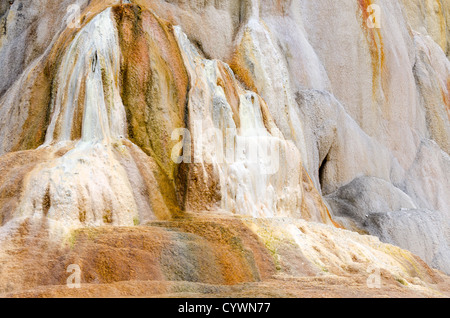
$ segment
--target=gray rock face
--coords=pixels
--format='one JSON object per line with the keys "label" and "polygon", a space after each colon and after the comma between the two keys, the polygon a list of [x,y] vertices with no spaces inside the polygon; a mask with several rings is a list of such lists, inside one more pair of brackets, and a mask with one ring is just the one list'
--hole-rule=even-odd
{"label": "gray rock face", "polygon": [[[54,38],[67,27],[66,20],[71,12],[67,11],[70,5],[75,3],[71,0],[39,0],[31,1],[17,0],[11,1],[7,0],[3,0],[0,6],[0,59],[2,62],[2,71],[0,74],[0,97],[14,83],[27,66],[33,63],[51,45]],[[76,2],[82,9],[88,1],[82,0]],[[11,6],[8,2],[12,2]]]}
{"label": "gray rock face", "polygon": [[448,219],[443,216],[437,211],[415,209],[411,210],[394,211],[386,213],[374,213],[369,216],[366,223],[366,228],[370,234],[377,236],[384,242],[392,243],[421,256],[428,264],[445,272],[450,272],[450,249],[448,244],[450,236],[450,227],[448,223]]}
{"label": "gray rock face", "polygon": [[348,217],[357,223],[361,227],[365,228],[367,220],[372,214],[381,213],[388,211],[395,211],[416,209],[417,207],[414,202],[409,196],[399,189],[395,187],[390,183],[378,178],[370,177],[361,177],[354,180],[326,197],[327,201],[336,215]]}
{"label": "gray rock face", "polygon": [[419,209],[412,198],[402,191],[386,181],[375,178],[362,177],[354,180],[325,198],[336,215],[349,228],[355,227],[363,230],[371,235],[378,236],[381,241],[399,246],[409,250],[423,258],[427,263],[446,272],[450,270],[449,264],[450,256],[449,240],[450,228],[447,215],[441,210],[434,210]]}

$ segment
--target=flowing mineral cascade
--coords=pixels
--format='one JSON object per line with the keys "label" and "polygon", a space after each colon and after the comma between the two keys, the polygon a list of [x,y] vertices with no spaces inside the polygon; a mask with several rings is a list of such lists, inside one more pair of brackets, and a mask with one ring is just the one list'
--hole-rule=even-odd
{"label": "flowing mineral cascade", "polygon": [[[193,135],[193,140],[200,140],[200,144],[193,146],[198,149],[198,154],[206,162],[212,163],[219,175],[221,190],[221,208],[242,215],[250,215],[254,217],[299,216],[301,207],[302,191],[300,182],[301,174],[301,156],[295,146],[285,141],[278,129],[273,132],[277,135],[272,136],[266,128],[263,121],[261,98],[254,93],[237,87],[237,102],[239,110],[236,115],[239,127],[233,119],[233,109],[229,104],[223,88],[216,83],[223,83],[221,69],[235,82],[234,75],[229,67],[219,62],[202,59],[180,28],[176,27],[176,32],[190,75],[192,86],[189,103],[191,114],[190,118],[194,130],[198,129],[199,136]],[[211,136],[211,127],[217,129],[220,136]],[[194,162],[199,158],[193,158]]]}
{"label": "flowing mineral cascade", "polygon": [[[72,141],[72,136],[76,135],[76,114],[81,122],[80,140],[61,157],[44,164],[31,172],[27,191],[17,212],[23,217],[29,215],[38,216],[44,214],[49,218],[58,220],[70,228],[80,222],[90,224],[102,224],[106,221],[120,225],[133,225],[133,218],[137,218],[137,210],[130,185],[125,171],[115,157],[112,151],[111,143],[125,134],[125,112],[118,90],[117,80],[120,64],[120,50],[115,25],[112,19],[111,10],[107,9],[98,15],[78,33],[63,58],[57,76],[59,84],[56,88],[56,96],[52,103],[52,114],[43,149],[48,148],[57,151]],[[85,197],[98,197],[95,201],[83,202]],[[82,110],[77,109],[81,103]],[[91,179],[96,181],[86,182]]]}
{"label": "flowing mineral cascade", "polygon": [[[80,90],[85,88],[84,109],[82,123],[82,135],[81,140],[85,142],[96,141],[105,141],[110,142],[112,138],[116,139],[120,136],[125,135],[126,127],[125,111],[120,96],[117,80],[119,75],[120,61],[120,49],[114,23],[111,16],[111,10],[107,9],[96,17],[78,33],[62,60],[60,69],[58,73],[58,82],[62,85],[57,87],[57,95],[53,102],[52,119],[47,132],[45,145],[61,141],[70,141],[73,134],[76,108],[79,104]],[[112,95],[105,99],[104,90]],[[106,81],[102,81],[103,71]]]}
{"label": "flowing mineral cascade", "polygon": [[241,29],[242,35],[238,35],[239,49],[244,51],[242,53],[254,67],[254,73],[256,81],[255,85],[259,92],[266,98],[269,108],[281,130],[289,139],[294,141],[301,153],[304,164],[308,168],[308,155],[306,149],[306,143],[303,128],[303,124],[299,119],[290,85],[289,74],[282,57],[271,35],[260,19],[260,6],[258,1],[252,1],[252,9],[251,14],[246,26]]}
{"label": "flowing mineral cascade", "polygon": [[[391,296],[450,297],[450,1],[440,0],[289,0],[285,1],[257,0],[191,1],[177,0],[67,0],[13,1],[0,2],[0,245],[0,296],[173,296],[182,291],[191,295],[301,297],[347,296],[354,297]],[[68,268],[80,267],[81,289],[67,287]]]}

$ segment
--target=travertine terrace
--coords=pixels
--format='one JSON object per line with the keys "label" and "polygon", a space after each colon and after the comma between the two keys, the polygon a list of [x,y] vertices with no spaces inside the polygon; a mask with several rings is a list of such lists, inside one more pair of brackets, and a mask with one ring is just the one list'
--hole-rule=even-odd
{"label": "travertine terrace", "polygon": [[[103,0],[0,0],[0,295],[10,297],[90,297],[121,296],[228,297],[450,297],[450,52],[450,2],[446,0],[222,0],[135,0],[125,1]],[[70,265],[80,268],[80,288],[67,288]]]}

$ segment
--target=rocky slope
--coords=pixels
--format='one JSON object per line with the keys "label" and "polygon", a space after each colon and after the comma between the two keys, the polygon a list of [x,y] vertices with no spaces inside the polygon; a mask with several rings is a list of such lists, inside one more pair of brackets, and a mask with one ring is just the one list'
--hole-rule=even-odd
{"label": "rocky slope", "polygon": [[[388,0],[194,1],[132,0],[27,1],[17,0],[0,3],[0,284],[0,294],[11,296],[109,296],[191,295],[296,297],[301,296],[448,296],[450,267],[450,2],[441,0]],[[82,289],[69,289],[65,285],[71,263],[80,266]],[[382,289],[367,287],[374,271],[379,274]]]}

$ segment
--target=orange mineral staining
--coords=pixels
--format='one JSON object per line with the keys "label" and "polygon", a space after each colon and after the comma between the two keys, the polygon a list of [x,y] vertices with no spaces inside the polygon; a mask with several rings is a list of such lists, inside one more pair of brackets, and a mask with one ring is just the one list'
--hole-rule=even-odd
{"label": "orange mineral staining", "polygon": [[443,100],[446,107],[447,114],[450,121],[450,77],[449,77],[446,82],[446,89],[441,89],[442,93]]}
{"label": "orange mineral staining", "polygon": [[358,0],[359,5],[361,12],[362,24],[361,26],[365,33],[371,56],[372,67],[373,77],[373,98],[376,98],[378,89],[380,84],[382,85],[383,72],[383,68],[385,63],[384,46],[381,32],[381,28],[370,27],[369,23],[370,19],[373,19],[372,15],[374,12],[371,6],[375,3],[371,0]]}

